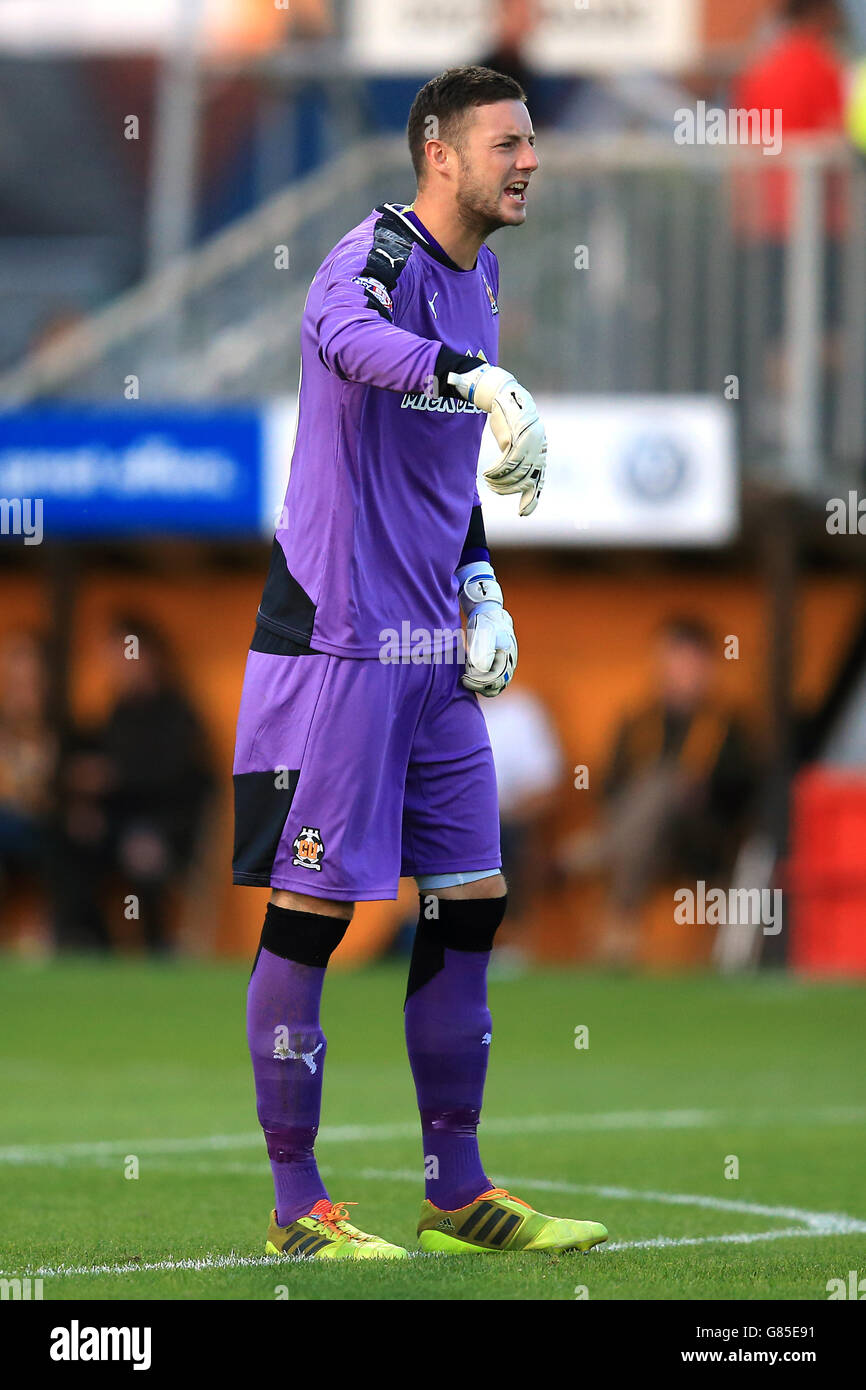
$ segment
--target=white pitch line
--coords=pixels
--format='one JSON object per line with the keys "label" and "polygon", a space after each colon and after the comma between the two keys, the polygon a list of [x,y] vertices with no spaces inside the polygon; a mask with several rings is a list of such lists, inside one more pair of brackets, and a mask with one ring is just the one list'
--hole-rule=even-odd
{"label": "white pitch line", "polygon": [[[715,1244],[748,1244],[786,1239],[866,1232],[866,1222],[836,1213],[817,1213],[790,1207],[777,1207],[695,1194],[670,1193],[522,1177],[502,1178],[509,1187],[601,1196],[611,1199],[642,1201],[672,1205],[684,1205],[745,1213],[794,1218],[804,1224],[758,1232],[739,1232],[700,1236],[673,1237],[659,1236],[636,1241],[611,1242],[597,1248],[598,1253],[605,1254],[626,1250],[679,1248]],[[216,1256],[191,1259],[129,1262],[112,1265],[71,1265],[43,1266],[22,1271],[0,1271],[0,1277],[86,1277],[102,1275],[116,1276],[148,1272],[193,1271],[283,1266],[287,1261],[277,1256],[242,1256],[232,1253],[227,1256]],[[363,1169],[358,1176],[368,1180],[420,1182],[419,1173],[411,1170]],[[429,1258],[419,1251],[409,1253],[414,1258]]]}
{"label": "white pitch line", "polygon": [[[277,1256],[249,1256],[229,1255],[190,1259],[131,1262],[114,1265],[70,1265],[44,1266],[17,1271],[0,1271],[0,1277],[39,1278],[114,1276],[152,1272],[231,1270],[247,1268],[283,1268],[287,1263],[308,1265],[310,1261]],[[642,1241],[605,1244],[596,1247],[592,1254],[634,1249],[673,1248],[718,1243],[742,1244],[798,1237],[818,1237],[832,1233],[801,1228],[782,1228],[758,1233],[738,1233],[679,1238],[657,1237]],[[409,1258],[421,1260],[448,1258],[440,1254],[409,1250]]]}
{"label": "white pitch line", "polygon": [[[102,1275],[120,1275],[151,1272],[227,1270],[264,1267],[284,1268],[286,1264],[303,1264],[308,1267],[310,1262],[302,1258],[270,1255],[260,1256],[243,1256],[232,1253],[226,1256],[213,1256],[194,1258],[120,1263],[115,1265],[70,1265],[42,1266],[13,1274],[9,1271],[0,1271],[0,1277],[37,1278],[66,1277],[74,1276],[83,1277]],[[423,1256],[424,1252],[410,1252],[410,1256]]]}
{"label": "white pitch line", "polygon": [[[686,1194],[604,1185],[578,1184],[565,1181],[518,1177],[502,1177],[500,1181],[510,1188],[530,1187],[537,1190],[578,1195],[588,1195],[611,1200],[627,1200],[678,1206],[690,1206],[727,1212],[799,1221],[803,1224],[802,1234],[866,1234],[866,1222],[841,1213],[820,1213],[788,1206],[775,1206],[697,1194]],[[419,1181],[419,1174],[410,1170],[384,1170],[368,1168],[359,1172],[359,1177],[372,1180]]]}
{"label": "white pitch line", "polygon": [[[866,1109],[854,1107],[819,1107],[801,1110],[749,1112],[699,1109],[618,1111],[593,1114],[563,1114],[489,1118],[483,1121],[483,1134],[508,1136],[534,1133],[696,1129],[718,1127],[775,1127],[781,1124],[855,1124],[866,1121]],[[116,1156],[224,1151],[263,1147],[260,1131],[247,1133],[156,1139],[89,1141],[60,1144],[13,1145],[0,1148],[0,1164],[60,1164],[86,1159],[109,1159]],[[396,1122],[371,1125],[322,1126],[319,1133],[320,1143],[331,1144],[417,1139],[418,1122]]]}
{"label": "white pitch line", "polygon": [[752,1233],[734,1233],[695,1237],[686,1237],[674,1238],[661,1236],[639,1241],[606,1243],[598,1248],[600,1252],[607,1252],[637,1249],[659,1249],[684,1247],[718,1243],[744,1244],[790,1238],[823,1236],[835,1233],[830,1231],[821,1231],[800,1227],[792,1227]]}

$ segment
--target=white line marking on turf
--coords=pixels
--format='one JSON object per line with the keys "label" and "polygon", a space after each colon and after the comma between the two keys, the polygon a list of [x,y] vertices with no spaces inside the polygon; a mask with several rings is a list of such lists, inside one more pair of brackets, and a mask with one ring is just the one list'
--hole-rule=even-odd
{"label": "white line marking on turf", "polygon": [[[840,1213],[820,1213],[788,1206],[776,1206],[695,1194],[683,1194],[605,1185],[577,1184],[565,1181],[517,1177],[504,1177],[500,1180],[511,1189],[525,1187],[543,1191],[595,1196],[612,1200],[626,1200],[707,1208],[720,1211],[799,1221],[804,1229],[797,1234],[866,1234],[866,1222]],[[372,1180],[419,1181],[418,1173],[410,1170],[389,1171],[368,1168],[361,1170],[359,1177]],[[610,1245],[609,1249],[627,1247]],[[707,1237],[702,1239],[720,1239],[720,1237]]]}
{"label": "white line marking on turf", "polygon": [[[691,1109],[635,1111],[507,1117],[492,1117],[484,1121],[483,1134],[507,1136],[534,1133],[634,1130],[668,1130],[719,1127],[776,1127],[786,1124],[857,1124],[866,1120],[866,1109],[854,1107],[818,1107],[813,1109],[751,1112]],[[139,1155],[224,1151],[262,1147],[261,1132],[157,1139],[90,1141],[57,1144],[13,1145],[0,1148],[0,1164],[62,1164],[76,1160],[107,1159],[132,1153]],[[418,1122],[399,1122],[370,1125],[323,1126],[319,1132],[320,1143],[332,1144],[418,1138]]]}
{"label": "white line marking on turf", "polygon": [[[612,1242],[596,1248],[602,1253],[628,1250],[677,1248],[715,1244],[748,1244],[786,1239],[866,1232],[866,1222],[837,1213],[818,1213],[786,1206],[772,1206],[696,1194],[684,1194],[521,1177],[502,1178],[509,1187],[598,1196],[616,1200],[629,1200],[689,1206],[799,1220],[802,1225],[757,1232],[738,1232],[699,1236],[673,1237],[660,1236],[634,1241]],[[279,1256],[242,1256],[232,1253],[228,1255],[175,1260],[171,1259],[98,1265],[69,1265],[43,1266],[22,1271],[0,1271],[1,1277],[55,1277],[112,1275],[116,1276],[148,1272],[228,1270],[282,1265],[286,1262]],[[368,1168],[360,1171],[359,1177],[368,1180],[420,1182],[419,1173],[413,1170],[384,1170]],[[409,1252],[412,1258],[429,1258],[421,1252]]]}
{"label": "white line marking on turf", "polygon": [[[16,1271],[0,1270],[0,1277],[27,1277],[31,1278],[111,1276],[152,1272],[229,1270],[264,1267],[283,1267],[286,1263],[309,1264],[305,1260],[274,1256],[244,1256],[232,1254],[225,1256],[120,1263],[115,1265],[71,1265],[43,1266]],[[633,1249],[672,1248],[718,1243],[743,1244],[789,1238],[828,1235],[832,1233],[801,1228],[782,1228],[756,1233],[735,1233],[695,1237],[670,1238],[662,1236],[640,1241],[608,1243],[597,1247],[593,1254]],[[409,1258],[443,1258],[437,1254],[409,1250]]]}
{"label": "white line marking on turf", "polygon": [[617,1251],[633,1249],[656,1249],[695,1246],[707,1244],[720,1243],[744,1244],[790,1238],[822,1236],[836,1233],[829,1231],[820,1231],[799,1227],[792,1227],[752,1233],[734,1233],[695,1237],[686,1237],[674,1238],[661,1236],[633,1242],[609,1242],[597,1248],[601,1251]]}

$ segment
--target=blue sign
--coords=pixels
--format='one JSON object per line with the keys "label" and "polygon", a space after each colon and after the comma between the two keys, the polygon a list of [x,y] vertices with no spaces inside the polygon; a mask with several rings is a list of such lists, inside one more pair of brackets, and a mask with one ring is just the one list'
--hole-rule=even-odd
{"label": "blue sign", "polygon": [[7,518],[40,511],[45,540],[54,536],[259,535],[261,531],[263,472],[263,422],[258,409],[149,409],[131,401],[125,408],[108,410],[96,407],[50,408],[0,413],[0,512]]}

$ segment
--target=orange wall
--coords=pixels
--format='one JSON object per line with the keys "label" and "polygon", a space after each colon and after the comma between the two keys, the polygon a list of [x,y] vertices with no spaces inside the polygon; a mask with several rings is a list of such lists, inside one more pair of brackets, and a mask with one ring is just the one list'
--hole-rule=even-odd
{"label": "orange wall", "polygon": [[[590,769],[590,792],[563,786],[556,821],[558,831],[577,827],[590,813],[593,787],[600,778],[613,732],[625,708],[644,698],[651,671],[649,660],[653,630],[664,614],[686,610],[707,618],[720,638],[734,633],[740,640],[740,660],[720,663],[721,688],[726,697],[743,709],[758,731],[763,726],[766,657],[766,595],[756,579],[643,568],[629,574],[562,574],[499,556],[498,569],[521,643],[518,679],[545,697],[560,733],[569,767],[582,762]],[[82,580],[74,637],[73,703],[79,718],[98,716],[108,698],[100,660],[99,636],[107,616],[118,608],[142,611],[164,627],[178,653],[180,668],[210,730],[222,785],[206,876],[210,885],[192,929],[201,946],[252,954],[257,942],[268,890],[231,887],[231,763],[235,720],[245,658],[266,565],[264,548],[260,573],[96,576]],[[808,705],[816,700],[840,656],[860,606],[860,588],[850,577],[812,579],[802,594],[798,615],[797,696]],[[589,908],[576,890],[551,896],[533,928],[535,945],[546,954],[573,955]],[[38,580],[7,576],[0,581],[0,638],[7,627],[45,619],[44,601]],[[339,953],[344,962],[368,954],[400,915],[402,907],[364,905]],[[405,884],[401,900],[411,910],[414,886]]]}

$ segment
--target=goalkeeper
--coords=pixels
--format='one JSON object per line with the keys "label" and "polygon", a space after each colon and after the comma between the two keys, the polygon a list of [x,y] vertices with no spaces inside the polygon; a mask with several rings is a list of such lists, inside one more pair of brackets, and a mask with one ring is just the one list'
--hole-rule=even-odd
{"label": "goalkeeper", "polygon": [[[484,242],[493,231],[525,221],[529,181],[538,164],[524,93],[514,80],[482,67],[446,71],[419,91],[409,115],[408,140],[419,187],[414,204],[383,203],[341,239],[313,278],[301,323],[302,378],[289,482],[248,660],[239,715],[234,770],[236,817],[234,882],[272,888],[248,994],[247,1024],[258,1103],[276,1190],[266,1250],[311,1258],[404,1258],[406,1249],[360,1231],[324,1187],[314,1158],[326,1047],[318,1013],[326,966],[351,921],[355,901],[396,899],[400,875],[414,875],[421,898],[405,1006],[405,1031],[421,1117],[426,1192],[417,1233],[424,1250],[441,1251],[589,1248],[607,1236],[598,1223],[547,1217],[495,1185],[481,1164],[476,1135],[492,1034],[486,995],[487,961],[507,903],[500,858],[496,781],[486,726],[475,696],[499,696],[514,674],[518,645],[490,561],[475,480],[482,427],[488,416],[502,455],[484,477],[496,492],[516,495],[522,517],[535,511],[544,481],[547,442],[531,394],[497,365],[499,264]],[[393,633],[412,633],[412,650],[393,651]],[[465,662],[460,643],[460,608],[466,616]]]}

